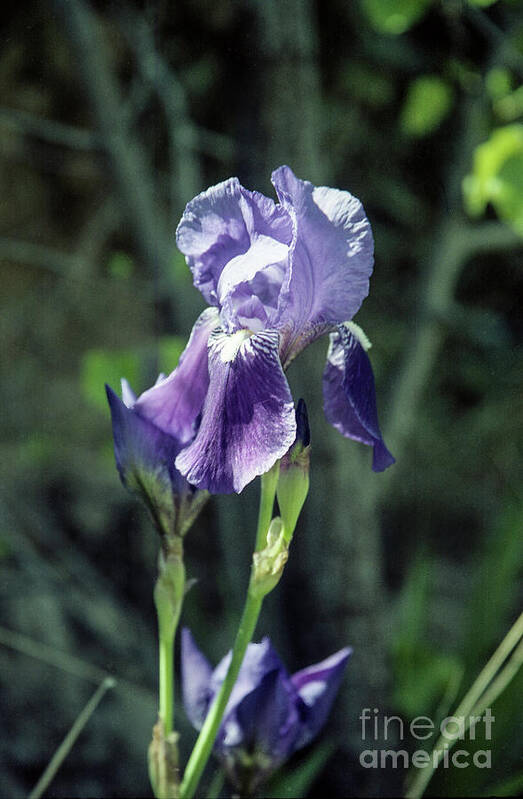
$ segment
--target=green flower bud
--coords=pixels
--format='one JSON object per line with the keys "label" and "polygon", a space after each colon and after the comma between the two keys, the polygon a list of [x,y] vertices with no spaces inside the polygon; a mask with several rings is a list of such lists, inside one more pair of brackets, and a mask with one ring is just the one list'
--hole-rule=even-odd
{"label": "green flower bud", "polygon": [[284,532],[286,540],[290,542],[300,513],[308,493],[309,487],[310,441],[310,431],[306,406],[304,401],[300,398],[296,410],[297,433],[294,443],[280,461],[280,472],[277,487],[277,497],[281,515],[284,525]]}
{"label": "green flower bud", "polygon": [[269,593],[279,582],[285,565],[288,559],[288,544],[285,534],[285,528],[281,517],[275,517],[271,523],[267,535],[267,546],[262,550],[254,553],[249,591],[254,595],[262,597]]}

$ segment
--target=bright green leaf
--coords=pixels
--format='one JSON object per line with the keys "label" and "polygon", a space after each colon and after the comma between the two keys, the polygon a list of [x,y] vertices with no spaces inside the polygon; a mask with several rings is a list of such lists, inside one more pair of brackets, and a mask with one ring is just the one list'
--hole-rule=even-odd
{"label": "bright green leaf", "polygon": [[107,405],[105,390],[105,383],[109,384],[116,392],[120,394],[120,381],[122,377],[127,378],[132,386],[136,387],[139,381],[140,366],[137,354],[130,351],[111,351],[99,349],[91,349],[84,354],[81,365],[80,383],[86,400],[95,406],[106,411]]}
{"label": "bright green leaf", "polygon": [[453,98],[452,88],[447,82],[437,76],[423,76],[414,80],[410,85],[400,119],[400,124],[404,133],[410,136],[421,137],[427,135],[439,126],[451,109]]}
{"label": "bright green leaf", "polygon": [[402,34],[418,21],[425,13],[433,0],[361,0],[362,7],[372,26],[379,32],[394,35]]}
{"label": "bright green leaf", "polygon": [[498,100],[510,93],[512,86],[512,77],[510,72],[506,68],[498,67],[494,67],[488,71],[485,81],[486,90],[490,98],[494,101]]}
{"label": "bright green leaf", "polygon": [[498,0],[468,0],[468,1],[471,5],[476,6],[482,7],[484,8],[494,4]]}
{"label": "bright green leaf", "polygon": [[158,361],[159,371],[168,374],[176,367],[180,356],[186,345],[186,340],[180,336],[163,336],[158,343]]}
{"label": "bright green leaf", "polygon": [[110,275],[115,278],[126,279],[132,275],[134,267],[134,263],[131,257],[127,254],[123,252],[115,252],[110,255],[107,267]]}
{"label": "bright green leaf", "polygon": [[469,215],[478,216],[485,211],[487,203],[491,203],[501,219],[523,236],[523,125],[511,125],[494,131],[488,140],[475,149],[472,172],[463,180],[464,201]]}

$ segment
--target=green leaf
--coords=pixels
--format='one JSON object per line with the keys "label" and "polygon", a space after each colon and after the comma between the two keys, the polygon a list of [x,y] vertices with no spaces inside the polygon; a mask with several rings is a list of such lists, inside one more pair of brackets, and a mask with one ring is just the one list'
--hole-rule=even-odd
{"label": "green leaf", "polygon": [[494,4],[498,0],[468,0],[469,4],[471,5],[480,7],[485,8],[490,6]]}
{"label": "green leaf", "polygon": [[187,343],[186,339],[180,336],[164,336],[158,340],[158,361],[159,371],[168,374],[176,367],[180,356],[184,349]]}
{"label": "green leaf", "polygon": [[523,125],[514,124],[495,130],[487,141],[477,147],[474,153],[472,172],[463,180],[463,190],[465,206],[470,216],[478,216],[483,213],[488,202],[493,205],[499,217],[523,236]]}
{"label": "green leaf", "polygon": [[109,273],[112,277],[120,279],[126,279],[132,275],[134,268],[134,263],[131,257],[127,253],[121,252],[115,252],[110,255],[107,267]]}
{"label": "green leaf", "polygon": [[335,750],[334,744],[329,741],[325,741],[315,747],[302,764],[291,770],[287,769],[277,773],[266,788],[263,795],[269,799],[283,799],[287,797],[305,797],[314,781],[320,774]]}
{"label": "green leaf", "polygon": [[122,377],[127,378],[132,386],[136,386],[139,380],[140,369],[139,356],[134,352],[121,350],[117,351],[111,351],[100,349],[91,349],[84,354],[81,365],[80,382],[84,396],[87,401],[105,412],[107,408],[107,402],[104,384],[108,383],[119,395],[120,391],[120,381]]}
{"label": "green leaf", "polygon": [[438,127],[450,111],[453,100],[453,94],[452,87],[440,77],[427,75],[419,77],[411,83],[407,95],[400,118],[400,125],[403,132],[408,136],[421,137],[428,135]]}
{"label": "green leaf", "polygon": [[361,0],[362,9],[372,25],[378,32],[387,34],[396,35],[404,33],[422,17],[431,4],[432,0]]}

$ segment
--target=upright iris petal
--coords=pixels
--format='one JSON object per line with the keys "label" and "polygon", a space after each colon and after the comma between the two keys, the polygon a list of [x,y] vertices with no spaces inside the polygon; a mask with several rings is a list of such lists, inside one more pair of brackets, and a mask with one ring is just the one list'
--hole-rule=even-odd
{"label": "upright iris petal", "polygon": [[[223,765],[230,780],[242,795],[249,795],[298,749],[306,745],[319,733],[325,722],[340,685],[344,670],[351,653],[349,648],[342,649],[331,657],[290,676],[269,640],[265,638],[260,644],[249,644],[235,687],[227,705],[214,747],[214,752]],[[182,686],[186,712],[194,726],[199,729],[225,677],[230,660],[230,652],[213,671],[198,649],[190,633],[184,630],[182,637]]]}
{"label": "upright iris petal", "polygon": [[[195,285],[217,310],[204,312],[187,348],[187,359],[171,376],[138,399],[137,406],[146,418],[186,442],[191,441],[202,410],[201,423],[192,442],[177,456],[176,466],[193,485],[215,492],[238,492],[255,477],[270,469],[292,443],[295,430],[292,400],[284,371],[301,350],[316,338],[350,321],[366,296],[373,265],[373,243],[370,225],[359,201],[348,192],[314,185],[297,178],[289,167],[284,166],[274,171],[272,178],[280,203],[243,188],[235,177],[206,190],[188,204],[177,230],[177,243],[193,273]],[[379,431],[371,366],[358,350],[340,364],[340,357],[331,351],[324,379],[327,417],[342,433],[374,447],[374,470],[380,470],[393,462]]]}
{"label": "upright iris petal", "polygon": [[177,367],[168,377],[159,381],[139,397],[135,404],[135,408],[141,416],[152,422],[157,427],[177,439],[182,444],[194,438],[196,421],[201,411],[207,393],[209,382],[207,359],[207,345],[210,333],[219,323],[217,310],[208,307],[198,318],[193,328],[188,344],[181,356]]}

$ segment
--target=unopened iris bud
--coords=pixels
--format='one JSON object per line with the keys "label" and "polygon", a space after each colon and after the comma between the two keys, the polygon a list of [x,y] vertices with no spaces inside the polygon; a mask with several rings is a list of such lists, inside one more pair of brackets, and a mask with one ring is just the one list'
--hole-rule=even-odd
{"label": "unopened iris bud", "polygon": [[267,535],[267,544],[265,548],[254,553],[251,580],[249,588],[250,593],[262,598],[276,587],[281,577],[288,558],[288,542],[285,535],[285,527],[281,518],[276,516],[271,523]]}
{"label": "unopened iris bud", "polygon": [[154,523],[160,534],[166,551],[170,550],[172,540],[185,534],[205,503],[209,495],[207,491],[201,491],[190,485],[175,467],[174,460],[183,447],[178,438],[165,432],[143,415],[137,405],[136,399],[127,381],[122,381],[122,401],[108,385],[106,389],[112,418],[115,457],[118,470],[124,486],[143,500],[150,512]]}
{"label": "unopened iris bud", "polygon": [[309,490],[310,438],[310,431],[306,406],[304,401],[300,398],[296,410],[296,416],[297,432],[295,441],[288,451],[280,461],[280,470],[277,488],[277,497],[281,515],[285,529],[285,536],[288,542],[292,537],[297,521]]}

